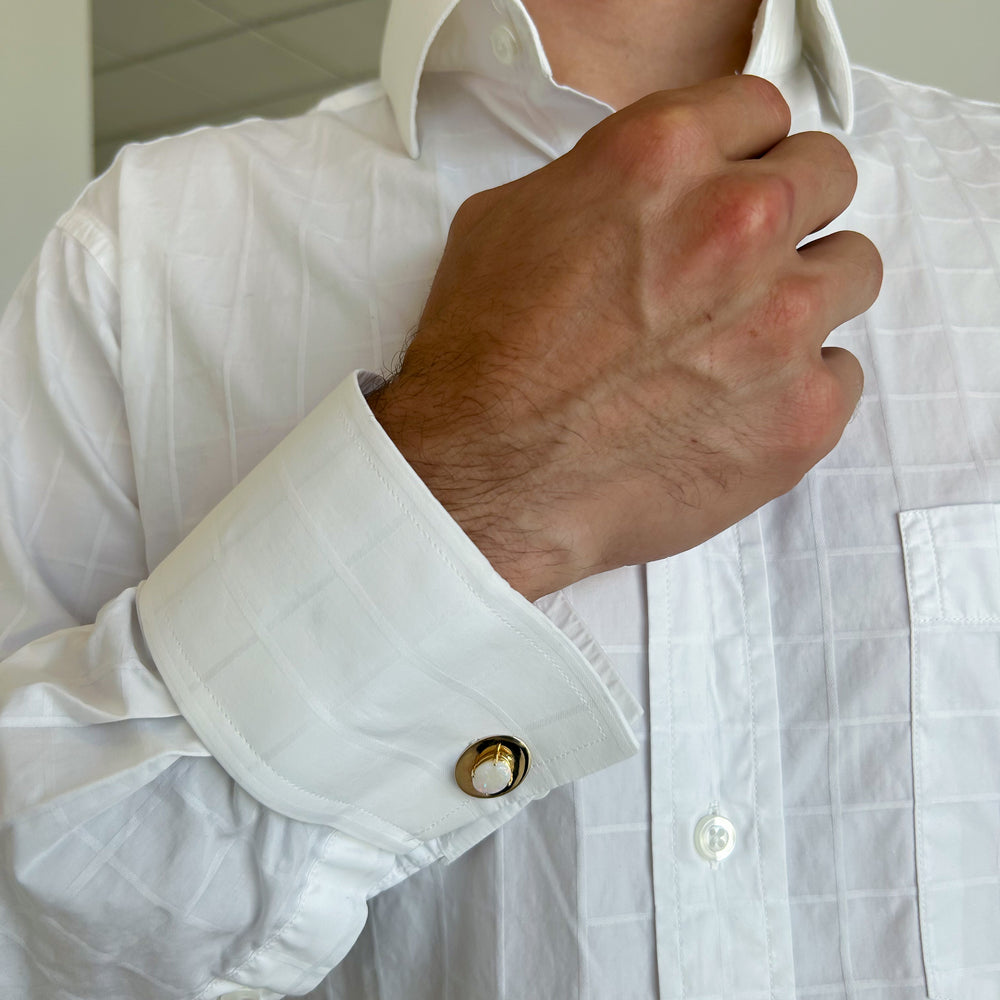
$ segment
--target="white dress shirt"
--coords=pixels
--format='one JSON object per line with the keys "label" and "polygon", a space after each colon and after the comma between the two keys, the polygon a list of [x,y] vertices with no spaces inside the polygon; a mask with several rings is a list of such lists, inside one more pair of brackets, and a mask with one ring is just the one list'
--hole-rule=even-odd
{"label": "white dress shirt", "polygon": [[[982,1000],[1000,999],[1000,347],[1000,111],[849,67],[827,0],[764,0],[747,69],[776,81],[792,104],[796,129],[824,127],[844,135],[862,172],[858,197],[841,224],[868,232],[886,257],[885,291],[871,312],[834,333],[865,365],[866,393],[840,445],[792,492],[689,554],[587,580],[532,606],[504,584],[414,475],[370,416],[355,372],[387,369],[415,326],[456,207],[471,193],[524,175],[566,151],[611,109],[553,81],[536,29],[517,0],[402,0],[391,8],[380,81],[339,93],[298,119],[207,129],[125,150],[58,223],[0,325],[0,428],[4,455],[0,561],[0,998],[123,1000],[299,995],[388,1000],[823,998]],[[497,733],[522,739],[533,757],[525,782],[498,799],[469,798],[454,781],[455,760],[470,743]]]}

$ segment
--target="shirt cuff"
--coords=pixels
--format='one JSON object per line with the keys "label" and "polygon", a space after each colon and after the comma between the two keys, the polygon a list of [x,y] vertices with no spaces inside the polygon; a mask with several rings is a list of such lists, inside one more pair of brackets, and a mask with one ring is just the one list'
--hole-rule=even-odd
{"label": "shirt cuff", "polygon": [[[325,824],[394,852],[407,853],[434,841],[434,852],[450,855],[489,832],[520,807],[556,786],[617,762],[638,749],[628,721],[635,708],[598,647],[570,617],[556,625],[503,580],[402,458],[367,406],[355,372],[324,400],[155,568],[138,590],[137,605],[144,636],[162,677],[198,736],[232,777],[269,808],[303,821]],[[455,762],[469,744],[493,735],[513,735],[529,748],[532,764],[521,785],[503,797],[482,800],[462,793],[454,779]]]}

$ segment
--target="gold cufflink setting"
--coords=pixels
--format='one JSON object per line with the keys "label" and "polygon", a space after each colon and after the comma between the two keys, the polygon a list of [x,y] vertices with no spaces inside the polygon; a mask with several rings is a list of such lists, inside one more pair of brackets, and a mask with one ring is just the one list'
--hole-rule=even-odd
{"label": "gold cufflink setting", "polygon": [[473,797],[492,798],[507,794],[522,782],[530,766],[530,754],[525,744],[513,737],[504,735],[488,737],[470,744],[459,758],[455,770],[456,781],[463,792]]}

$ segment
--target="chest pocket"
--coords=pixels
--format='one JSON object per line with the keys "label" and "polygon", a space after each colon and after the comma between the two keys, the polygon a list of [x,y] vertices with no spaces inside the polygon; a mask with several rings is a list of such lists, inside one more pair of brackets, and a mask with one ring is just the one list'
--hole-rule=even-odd
{"label": "chest pocket", "polygon": [[1000,504],[975,504],[908,511],[900,514],[912,635],[912,724],[918,900],[925,972],[930,1000],[995,1000],[1000,997]]}

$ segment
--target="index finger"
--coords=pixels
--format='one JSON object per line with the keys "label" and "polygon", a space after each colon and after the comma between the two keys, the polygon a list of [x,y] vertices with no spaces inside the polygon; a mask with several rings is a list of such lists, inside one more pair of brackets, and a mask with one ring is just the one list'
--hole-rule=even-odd
{"label": "index finger", "polygon": [[691,124],[703,129],[722,156],[733,161],[762,156],[788,135],[791,125],[791,112],[779,89],[764,78],[748,75],[736,75],[716,79],[688,88],[656,92],[636,104],[654,103],[665,109],[673,108],[691,118]]}

